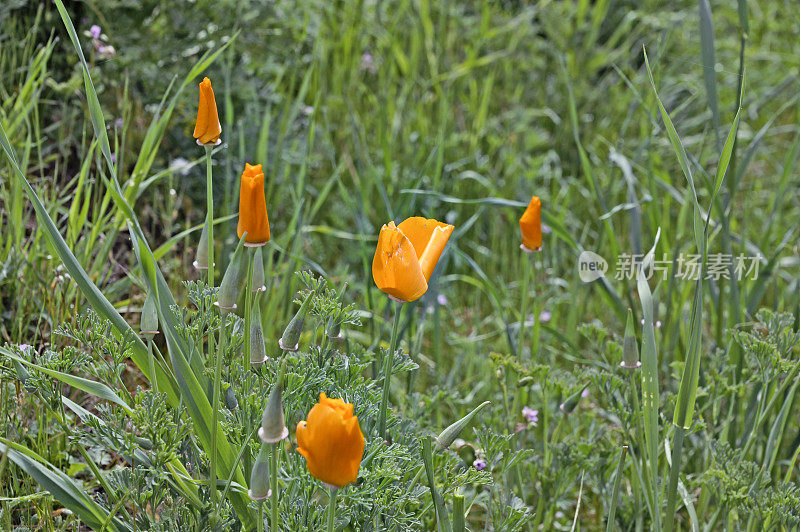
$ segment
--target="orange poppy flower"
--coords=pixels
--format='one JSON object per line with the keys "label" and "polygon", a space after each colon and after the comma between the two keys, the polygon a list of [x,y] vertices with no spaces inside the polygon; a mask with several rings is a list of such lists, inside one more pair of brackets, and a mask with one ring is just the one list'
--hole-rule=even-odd
{"label": "orange poppy flower", "polygon": [[199,144],[214,144],[218,142],[221,132],[221,128],[214,93],[209,78],[205,77],[199,86],[199,101],[197,117],[193,137],[197,139]]}
{"label": "orange poppy flower", "polygon": [[326,397],[325,393],[320,393],[319,402],[308,412],[307,421],[300,421],[297,426],[296,433],[299,453],[306,458],[308,470],[312,475],[326,484],[340,488],[356,481],[365,446],[365,441],[359,425],[357,417],[353,415],[353,405],[340,399],[331,399]]}
{"label": "orange poppy flower", "polygon": [[265,244],[271,239],[264,189],[264,176],[261,164],[254,165],[246,164],[241,179],[239,205],[239,217],[237,231],[239,239],[246,232],[245,244],[251,247]]}
{"label": "orange poppy flower", "polygon": [[541,202],[539,196],[533,196],[528,206],[519,221],[522,238],[522,244],[521,248],[526,251],[538,251],[542,246],[541,213]]}
{"label": "orange poppy flower", "polygon": [[381,228],[372,268],[374,281],[380,290],[397,300],[404,302],[414,301],[422,296],[427,290],[430,278],[454,228],[452,225],[421,217],[410,217],[396,226],[392,221]]}

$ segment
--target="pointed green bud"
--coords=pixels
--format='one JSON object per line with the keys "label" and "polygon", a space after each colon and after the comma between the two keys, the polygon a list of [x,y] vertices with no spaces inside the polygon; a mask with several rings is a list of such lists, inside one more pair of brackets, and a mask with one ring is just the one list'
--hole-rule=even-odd
{"label": "pointed green bud", "polygon": [[288,436],[288,429],[285,424],[285,420],[282,405],[283,380],[286,362],[285,358],[281,364],[275,384],[268,399],[266,407],[263,413],[261,428],[257,431],[261,440],[266,443],[276,443],[284,439]]}
{"label": "pointed green bud", "polygon": [[154,335],[159,333],[158,326],[157,302],[152,292],[147,294],[142,310],[140,318],[140,334],[148,339],[152,339]]}
{"label": "pointed green bud", "polygon": [[229,386],[226,390],[224,396],[226,406],[230,412],[234,411],[238,406],[238,401],[235,394],[233,387]]}
{"label": "pointed green bud", "polygon": [[576,392],[567,398],[560,406],[560,410],[566,414],[571,414],[574,410],[578,404],[581,398],[583,393],[586,388],[582,387]]}
{"label": "pointed green bud", "polygon": [[332,316],[328,321],[326,328],[326,337],[333,339],[341,338],[342,312],[344,308],[344,294],[347,288],[347,282],[345,282],[339,294],[340,308],[338,315]]}
{"label": "pointed green bud", "polygon": [[279,345],[282,350],[287,351],[295,351],[299,349],[299,341],[304,325],[304,318],[311,300],[317,291],[307,295],[300,308],[287,326],[279,340]]}
{"label": "pointed green bud", "polygon": [[620,365],[622,367],[628,369],[638,369],[641,365],[639,358],[638,344],[635,336],[632,310],[628,308],[628,314],[625,333],[623,341],[623,360]]}
{"label": "pointed green bud", "polygon": [[207,218],[203,226],[197,248],[195,261],[193,263],[194,268],[198,270],[208,270],[209,255],[208,252],[208,228],[209,222]]}
{"label": "pointed green bud", "polygon": [[262,326],[261,314],[259,298],[255,296],[253,304],[253,308],[250,327],[250,363],[253,365],[261,364],[265,362],[267,358]]}
{"label": "pointed green bud", "polygon": [[252,291],[258,291],[262,292],[266,291],[265,280],[264,264],[263,262],[262,247],[257,248],[253,248],[254,256],[253,261],[252,284]]}
{"label": "pointed green bud", "polygon": [[247,260],[244,250],[245,233],[241,238],[238,244],[220,285],[216,304],[224,314],[236,309],[236,301],[241,288],[246,281]]}
{"label": "pointed green bud", "polygon": [[485,401],[479,405],[469,413],[442,431],[436,439],[439,445],[444,448],[448,448],[458,437],[463,430],[478,413],[485,407],[490,404],[490,401]]}
{"label": "pointed green bud", "polygon": [[270,497],[271,493],[269,486],[269,481],[270,473],[268,459],[267,444],[262,444],[258,457],[252,469],[250,480],[250,486],[248,494],[252,500],[262,500]]}

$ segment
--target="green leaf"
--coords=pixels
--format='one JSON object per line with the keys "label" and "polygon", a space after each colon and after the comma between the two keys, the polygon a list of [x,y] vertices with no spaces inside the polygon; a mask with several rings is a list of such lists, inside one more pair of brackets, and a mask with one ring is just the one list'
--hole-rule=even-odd
{"label": "green leaf", "polygon": [[14,463],[29,475],[63,505],[70,510],[94,530],[104,530],[119,531],[130,530],[129,526],[110,514],[108,510],[89,497],[73,480],[50,464],[45,459],[26,447],[0,437],[0,452],[4,454]]}

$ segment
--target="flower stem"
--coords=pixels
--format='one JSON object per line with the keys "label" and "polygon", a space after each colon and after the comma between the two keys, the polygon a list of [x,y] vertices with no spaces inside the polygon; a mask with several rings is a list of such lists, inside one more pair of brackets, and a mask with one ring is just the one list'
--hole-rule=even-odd
{"label": "flower stem", "polygon": [[[523,261],[523,278],[521,308],[520,324],[516,352],[517,356],[521,358],[525,339],[527,311],[528,295],[530,280],[530,273],[531,267],[528,254],[524,252]],[[531,359],[533,354],[531,350]]]}
{"label": "flower stem", "polygon": [[377,426],[378,430],[378,436],[383,438],[386,428],[386,423],[390,383],[393,361],[397,345],[397,340],[402,303],[395,301],[394,306],[394,313],[393,326],[389,352],[385,355],[383,367],[383,375],[384,379],[383,386],[383,391],[381,401]]}
{"label": "flower stem", "polygon": [[227,320],[227,316],[222,316],[222,321],[220,327],[220,340],[219,349],[210,353],[215,357],[212,400],[213,404],[212,423],[211,427],[212,431],[210,463],[210,490],[216,501],[216,493],[217,470],[216,466],[217,452],[217,434],[219,423],[219,409],[221,389],[221,373],[222,359],[227,338],[225,325]]}
{"label": "flower stem", "polygon": [[336,506],[338,492],[338,488],[334,487],[330,487],[330,492],[328,508],[327,517],[327,532],[334,532],[335,528],[335,520]]}
{"label": "flower stem", "polygon": [[[214,259],[214,246],[213,223],[214,216],[213,207],[212,146],[205,146],[206,158],[206,206],[208,257],[208,288],[213,290],[215,274]],[[216,459],[217,449],[216,444],[219,397],[218,382],[216,379],[213,400],[212,438],[210,462],[209,489],[213,501],[217,501],[216,483],[217,479],[216,470]],[[208,354],[214,356],[218,368],[220,354],[214,350],[214,336],[213,331],[209,330],[208,337]]]}
{"label": "flower stem", "polygon": [[279,531],[278,518],[278,461],[280,449],[280,442],[272,444],[272,450],[270,470],[271,478],[271,489],[272,493],[271,498],[271,507],[270,532]]}

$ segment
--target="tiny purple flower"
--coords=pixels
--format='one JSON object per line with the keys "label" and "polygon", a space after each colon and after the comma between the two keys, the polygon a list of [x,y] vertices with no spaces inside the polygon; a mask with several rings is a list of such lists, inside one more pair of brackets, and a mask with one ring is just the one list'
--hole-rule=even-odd
{"label": "tiny purple flower", "polygon": [[582,391],[581,396],[582,398],[586,398],[588,397],[590,393],[588,388],[586,388]]}
{"label": "tiny purple flower", "polygon": [[19,344],[18,347],[19,349],[23,354],[27,352],[31,347],[30,345],[26,344]]}
{"label": "tiny purple flower", "polygon": [[360,65],[360,70],[365,71],[372,73],[376,73],[376,68],[374,64],[374,58],[372,54],[368,52],[364,52],[362,55]]}
{"label": "tiny purple flower", "polygon": [[543,234],[550,234],[552,231],[551,227],[543,223],[541,228]]}
{"label": "tiny purple flower", "polygon": [[437,297],[437,303],[442,306],[446,306],[448,302],[446,295],[442,294],[438,294]]}
{"label": "tiny purple flower", "polygon": [[540,313],[539,318],[541,323],[547,323],[551,320],[552,316],[551,312],[547,310],[544,310]]}
{"label": "tiny purple flower", "polygon": [[114,123],[115,127],[120,128],[124,125],[124,121],[123,118],[119,117],[115,119]]}
{"label": "tiny purple flower", "polygon": [[100,26],[95,24],[91,26],[89,31],[93,39],[100,39],[101,35],[101,28]]}
{"label": "tiny purple flower", "polygon": [[481,459],[477,459],[473,462],[473,466],[479,471],[484,469],[488,466],[487,465],[486,461]]}
{"label": "tiny purple flower", "polygon": [[522,410],[522,414],[529,424],[536,424],[538,421],[538,415],[539,411],[526,406]]}

